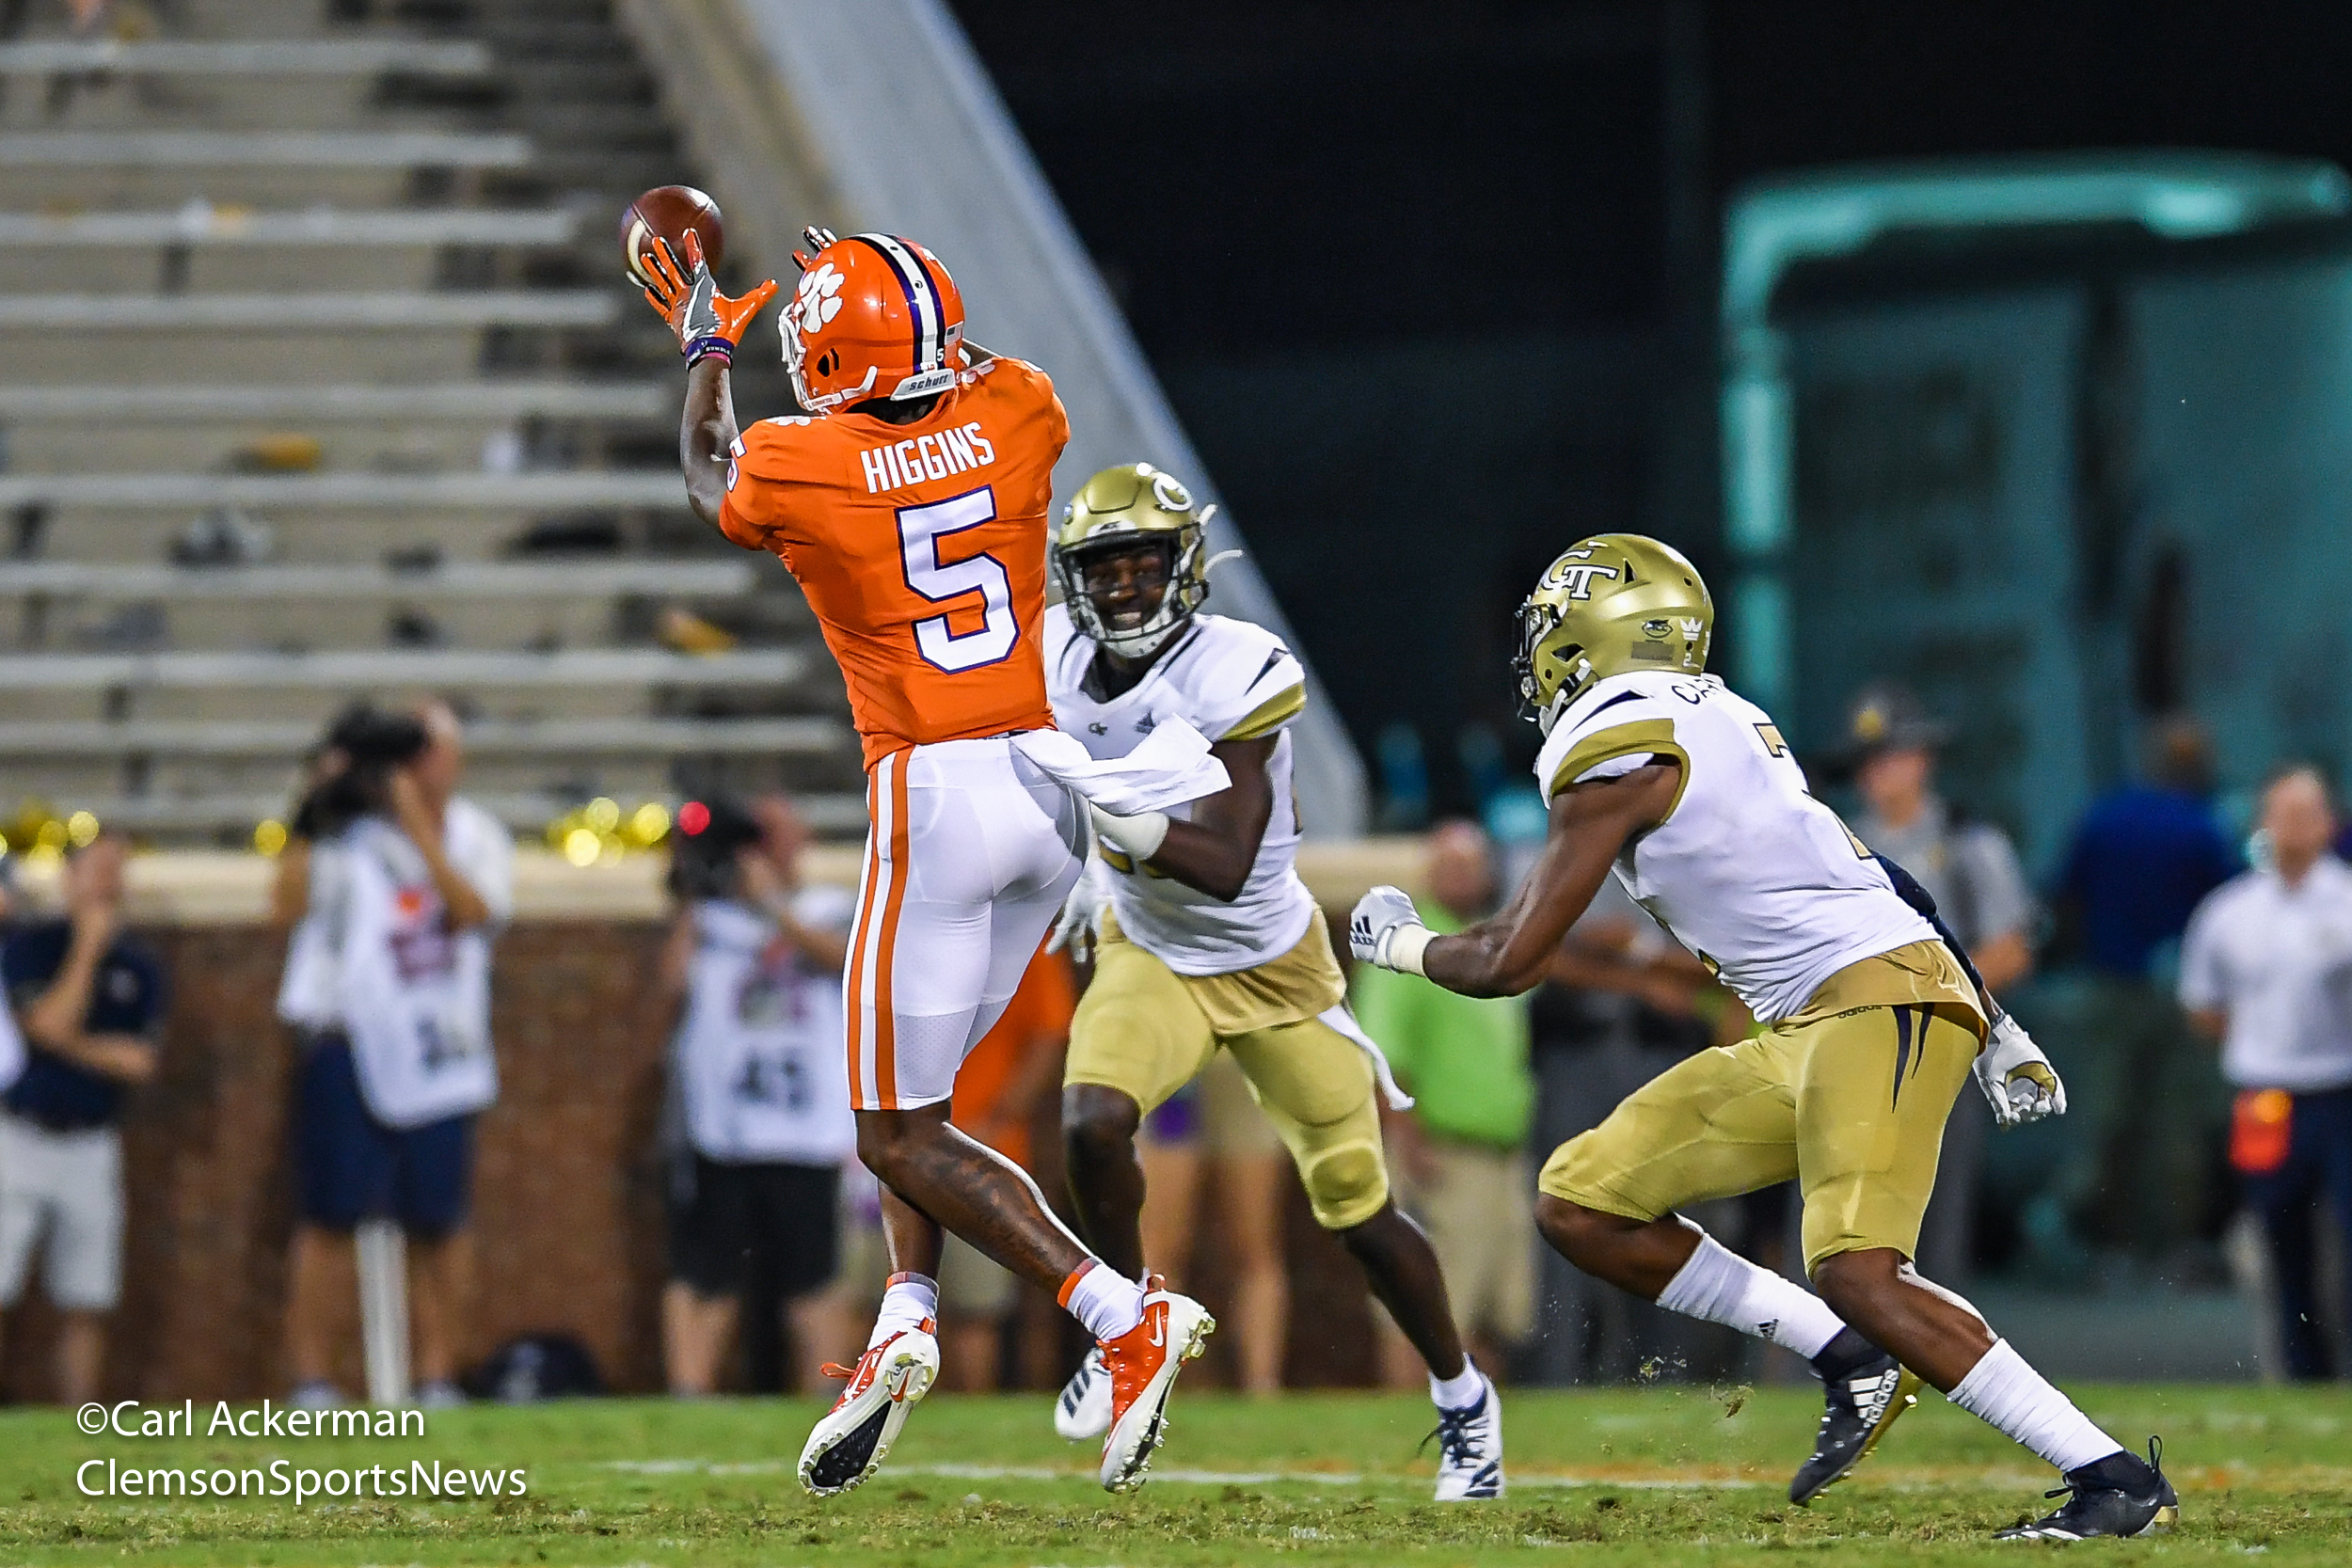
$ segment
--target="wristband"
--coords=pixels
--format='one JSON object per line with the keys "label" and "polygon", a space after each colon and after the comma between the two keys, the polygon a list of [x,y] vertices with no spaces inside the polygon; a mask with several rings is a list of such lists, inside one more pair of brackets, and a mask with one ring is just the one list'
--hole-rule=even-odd
{"label": "wristband", "polygon": [[1403,973],[1425,976],[1423,962],[1424,951],[1436,935],[1427,926],[1417,923],[1405,923],[1392,928],[1384,943],[1385,951],[1379,959],[1383,966]]}
{"label": "wristband", "polygon": [[1147,812],[1126,816],[1111,814],[1089,802],[1089,815],[1098,836],[1136,861],[1149,860],[1164,843],[1171,820],[1166,813]]}
{"label": "wristband", "polygon": [[716,356],[731,366],[731,356],[735,344],[722,337],[711,336],[697,340],[685,350],[686,363],[690,368],[705,357]]}

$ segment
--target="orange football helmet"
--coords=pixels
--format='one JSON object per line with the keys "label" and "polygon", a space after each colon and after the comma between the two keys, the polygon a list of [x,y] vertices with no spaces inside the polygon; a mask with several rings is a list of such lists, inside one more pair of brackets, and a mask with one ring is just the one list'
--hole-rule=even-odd
{"label": "orange football helmet", "polygon": [[942,393],[952,387],[964,362],[961,348],[965,315],[959,289],[938,258],[913,241],[882,233],[860,233],[829,242],[803,261],[803,276],[780,318],[784,359],[800,403],[818,416],[870,398],[907,400]]}

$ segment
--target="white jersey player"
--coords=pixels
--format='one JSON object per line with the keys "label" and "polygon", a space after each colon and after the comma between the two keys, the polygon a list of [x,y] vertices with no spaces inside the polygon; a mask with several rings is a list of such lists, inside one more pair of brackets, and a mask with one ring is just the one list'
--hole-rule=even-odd
{"label": "white jersey player", "polygon": [[[1046,613],[1046,678],[1057,725],[1102,762],[1128,755],[1161,725],[1181,720],[1212,740],[1231,787],[1162,814],[1120,818],[1095,813],[1100,852],[1066,910],[1061,934],[1096,936],[1096,974],[1073,1021],[1063,1114],[1071,1183],[1083,1231],[1107,1263],[1139,1278],[1145,1268],[1138,1221],[1144,1188],[1133,1144],[1141,1118],[1198,1074],[1220,1050],[1231,1052],[1295,1163],[1315,1215],[1364,1265],[1375,1291],[1428,1363],[1438,1415],[1439,1499],[1494,1498],[1502,1493],[1501,1407],[1493,1386],[1464,1355],[1437,1259],[1424,1235],[1391,1201],[1377,1102],[1386,1067],[1346,1009],[1342,977],[1320,909],[1294,869],[1298,838],[1290,726],[1307,703],[1304,669],[1275,634],[1245,622],[1197,612],[1207,593],[1202,522],[1183,484],[1139,463],[1107,469],[1089,480],[1064,516],[1054,555],[1066,600]],[[1110,1423],[1112,1375],[1091,1356],[1065,1389],[1056,1426],[1069,1438],[1094,1436]]]}
{"label": "white jersey player", "polygon": [[[1553,562],[1519,612],[1521,693],[1547,734],[1536,774],[1551,815],[1547,846],[1526,882],[1501,914],[1457,934],[1433,935],[1397,889],[1376,889],[1359,905],[1349,933],[1357,957],[1476,996],[1529,990],[1605,876],[1614,873],[1633,897],[1740,994],[1763,1028],[1736,1046],[1697,1053],[1630,1096],[1598,1127],[1565,1144],[1543,1168],[1537,1225],[1576,1266],[1672,1309],[1740,1328],[1807,1356],[1828,1388],[1816,1450],[1790,1485],[1801,1505],[1849,1472],[1910,1403],[1920,1378],[2056,1465],[2073,1497],[2057,1513],[2005,1535],[2055,1539],[2137,1534],[2172,1522],[2178,1500],[2155,1464],[2126,1451],[2022,1359],[1966,1303],[1921,1279],[1911,1265],[1951,1103],[1973,1071],[2004,1120],[2063,1110],[2057,1076],[2027,1037],[1999,1016],[1905,873],[1874,856],[1818,800],[1771,717],[1704,673],[1714,618],[1711,600],[1692,563],[1655,539],[1611,533],[1583,541]],[[1802,1183],[1805,1264],[1820,1296],[1728,1252],[1675,1211],[1793,1179]]]}

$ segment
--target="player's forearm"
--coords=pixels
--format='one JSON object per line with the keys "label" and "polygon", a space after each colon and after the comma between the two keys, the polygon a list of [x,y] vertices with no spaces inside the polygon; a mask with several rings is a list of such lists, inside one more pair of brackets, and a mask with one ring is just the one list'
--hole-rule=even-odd
{"label": "player's forearm", "polygon": [[1486,998],[1519,995],[1543,981],[1552,956],[1551,946],[1534,940],[1507,914],[1460,932],[1434,937],[1422,952],[1422,971],[1430,980],[1460,994]]}
{"label": "player's forearm", "polygon": [[716,528],[726,493],[726,467],[733,445],[739,435],[732,404],[730,374],[725,356],[712,354],[690,365],[680,436],[681,467],[691,509],[706,523]]}
{"label": "player's forearm", "polygon": [[1147,863],[1152,869],[1224,902],[1234,901],[1246,886],[1256,857],[1256,841],[1242,845],[1230,836],[1189,822],[1171,820],[1160,847]]}
{"label": "player's forearm", "polygon": [[1164,838],[1146,859],[1151,869],[1229,904],[1239,896],[1248,884],[1272,815],[1273,794],[1269,767],[1276,740],[1263,738],[1217,742],[1210,752],[1227,767],[1230,787],[1195,802],[1186,820],[1169,819]]}

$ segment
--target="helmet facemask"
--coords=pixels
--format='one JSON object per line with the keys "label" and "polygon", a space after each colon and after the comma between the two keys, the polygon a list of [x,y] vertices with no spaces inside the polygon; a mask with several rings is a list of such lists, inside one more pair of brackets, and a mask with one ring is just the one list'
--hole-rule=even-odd
{"label": "helmet facemask", "polygon": [[[1205,539],[1197,522],[1179,529],[1147,532],[1122,530],[1088,539],[1078,548],[1056,548],[1053,558],[1071,616],[1079,628],[1098,643],[1124,658],[1141,658],[1157,650],[1190,619],[1207,596],[1208,587],[1200,558]],[[1088,588],[1088,568],[1112,559],[1150,551],[1159,559],[1158,598],[1146,609],[1104,611]],[[1132,604],[1147,600],[1149,589],[1138,581]]]}
{"label": "helmet facemask", "polygon": [[[1592,683],[1596,673],[1581,644],[1571,643],[1544,652],[1541,644],[1557,629],[1566,613],[1560,605],[1542,603],[1531,594],[1518,611],[1518,645],[1512,661],[1519,688],[1519,717],[1534,721],[1547,737],[1560,712]],[[1538,657],[1549,657],[1565,667],[1565,673],[1546,699],[1545,684],[1535,666]]]}

